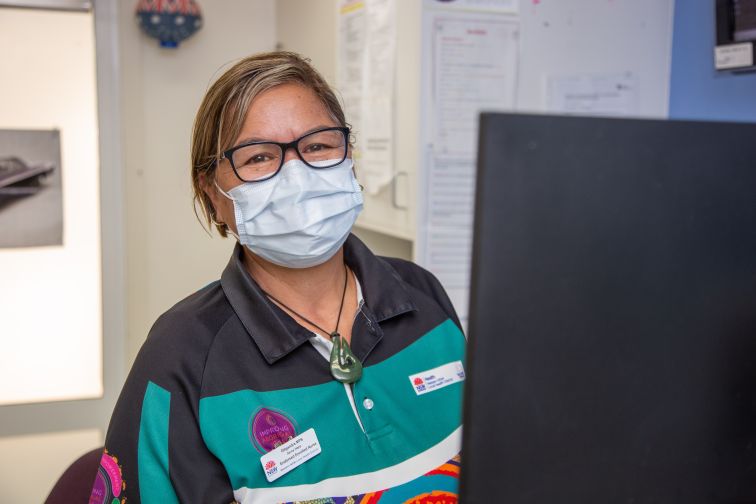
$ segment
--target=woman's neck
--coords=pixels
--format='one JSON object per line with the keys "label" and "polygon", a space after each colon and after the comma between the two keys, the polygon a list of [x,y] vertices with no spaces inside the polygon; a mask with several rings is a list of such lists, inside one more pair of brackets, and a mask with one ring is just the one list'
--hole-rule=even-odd
{"label": "woman's neck", "polygon": [[[308,268],[285,268],[269,262],[253,254],[245,246],[243,262],[249,273],[263,290],[296,313],[289,312],[299,323],[312,330],[318,330],[295,315],[298,314],[312,321],[329,332],[333,331],[338,312],[341,307],[346,271],[342,248],[332,258],[320,265]],[[352,319],[356,306],[356,288],[351,274],[348,274],[343,311],[339,325],[339,331],[345,336],[344,332],[350,332]]]}

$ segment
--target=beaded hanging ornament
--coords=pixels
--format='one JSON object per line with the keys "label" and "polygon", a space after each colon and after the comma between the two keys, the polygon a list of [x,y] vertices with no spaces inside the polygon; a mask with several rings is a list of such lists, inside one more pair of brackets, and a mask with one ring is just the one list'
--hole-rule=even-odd
{"label": "beaded hanging ornament", "polygon": [[202,27],[202,16],[198,4],[193,0],[140,0],[137,5],[136,16],[141,28],[148,36],[158,39],[161,47],[176,48],[180,42],[190,37]]}

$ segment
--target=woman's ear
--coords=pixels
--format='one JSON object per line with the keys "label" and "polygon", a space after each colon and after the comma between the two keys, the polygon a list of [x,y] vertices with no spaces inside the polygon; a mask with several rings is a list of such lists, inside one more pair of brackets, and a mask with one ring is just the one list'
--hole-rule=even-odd
{"label": "woman's ear", "polygon": [[226,224],[219,220],[220,211],[222,202],[222,196],[219,191],[214,182],[214,172],[207,171],[200,174],[199,177],[200,186],[210,202],[212,206],[212,212],[213,220],[219,224]]}

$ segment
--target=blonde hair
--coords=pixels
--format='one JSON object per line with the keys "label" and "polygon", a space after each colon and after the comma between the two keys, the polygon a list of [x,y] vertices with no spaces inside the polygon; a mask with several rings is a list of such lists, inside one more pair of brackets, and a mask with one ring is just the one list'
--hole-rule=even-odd
{"label": "blonde hair", "polygon": [[217,222],[213,205],[203,186],[214,177],[214,172],[223,152],[231,146],[240,133],[250,104],[260,93],[279,85],[293,83],[303,85],[313,91],[339,126],[348,126],[341,106],[335,94],[325,80],[311,64],[309,60],[293,52],[278,51],[253,55],[239,61],[221,75],[208,89],[197,112],[193,127],[191,143],[191,164],[194,208],[200,207],[205,217],[208,228],[214,224],[221,236],[226,236],[226,225]]}

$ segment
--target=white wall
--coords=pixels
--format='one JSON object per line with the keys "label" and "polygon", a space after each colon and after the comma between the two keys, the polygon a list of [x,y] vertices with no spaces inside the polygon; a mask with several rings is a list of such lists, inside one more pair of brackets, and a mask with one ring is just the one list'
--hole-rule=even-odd
{"label": "white wall", "polygon": [[52,432],[32,435],[5,437],[0,437],[0,478],[0,502],[10,504],[38,504],[44,502],[57,479],[71,463],[85,453],[102,445],[102,433],[95,428],[74,431],[62,432]]}
{"label": "white wall", "polygon": [[126,182],[127,308],[128,331],[126,357],[128,368],[155,319],[179,300],[219,277],[228,260],[232,241],[207,235],[195,217],[192,205],[189,158],[191,128],[196,110],[208,86],[224,67],[235,60],[256,52],[273,50],[275,45],[275,0],[215,0],[202,3],[204,27],[175,50],[160,48],[157,41],[143,36],[133,16],[134,2],[120,2],[120,44],[121,50],[124,177]]}
{"label": "white wall", "polygon": [[335,85],[336,79],[337,8],[334,0],[277,0],[276,5],[276,27],[278,48],[283,50],[292,51],[302,54],[310,59],[312,63],[331,85]]}
{"label": "white wall", "polygon": [[517,109],[523,111],[542,111],[549,110],[545,91],[548,78],[589,74],[620,74],[631,71],[637,79],[637,109],[628,115],[661,118],[667,117],[670,74],[674,0],[632,0],[616,1],[594,0],[571,0],[559,2],[521,2],[521,55],[518,80]]}

